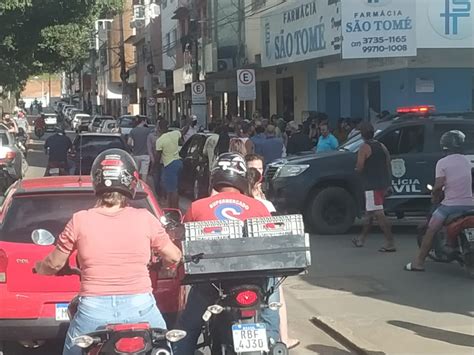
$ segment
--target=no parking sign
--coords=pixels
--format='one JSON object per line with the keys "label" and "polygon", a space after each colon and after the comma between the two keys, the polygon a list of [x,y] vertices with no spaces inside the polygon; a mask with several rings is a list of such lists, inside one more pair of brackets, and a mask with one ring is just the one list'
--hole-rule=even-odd
{"label": "no parking sign", "polygon": [[251,101],[256,100],[256,89],[255,70],[251,69],[242,69],[237,71],[238,96],[241,101]]}
{"label": "no parking sign", "polygon": [[205,82],[194,82],[191,87],[192,95],[192,103],[195,104],[205,104],[207,103],[206,92],[206,87]]}

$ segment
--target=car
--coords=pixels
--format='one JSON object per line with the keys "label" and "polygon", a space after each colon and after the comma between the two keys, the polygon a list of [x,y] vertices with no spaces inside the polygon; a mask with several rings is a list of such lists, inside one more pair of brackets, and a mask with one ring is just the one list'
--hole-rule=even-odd
{"label": "car", "polygon": [[[31,236],[32,231],[38,229],[46,229],[54,235],[58,235],[75,212],[93,207],[96,200],[90,177],[63,176],[57,177],[39,178],[19,181],[10,188],[3,201],[0,217],[0,343],[6,341],[31,341],[64,338],[69,323],[66,310],[67,305],[79,290],[80,283],[78,276],[45,276],[34,274],[32,270],[36,261],[43,259],[53,248],[52,246],[39,246],[32,243]],[[185,293],[185,289],[180,285],[180,281],[175,275],[164,269],[151,268],[150,275],[152,280],[153,292],[168,325],[168,329],[173,326],[178,313],[183,309]],[[130,201],[131,206],[138,208],[145,208],[159,218],[164,215],[148,185],[140,183],[136,198]],[[75,266],[75,254],[70,257],[70,264]]]}
{"label": "car", "polygon": [[98,133],[115,133],[119,132],[118,124],[116,119],[109,119],[101,121],[101,122]]}
{"label": "car", "polygon": [[88,114],[83,113],[79,113],[75,115],[74,119],[71,124],[72,125],[72,129],[77,133],[88,130],[88,127],[92,119],[90,115]]}
{"label": "car", "polygon": [[4,193],[11,184],[15,181],[22,178],[26,174],[27,164],[22,152],[17,145],[14,137],[5,127],[0,125],[0,192]]}
{"label": "car", "polygon": [[54,131],[58,123],[58,115],[54,113],[45,113],[45,125],[46,131]]}
{"label": "car", "polygon": [[66,116],[65,118],[67,122],[72,122],[73,118],[78,114],[82,114],[84,113],[81,109],[75,108],[71,108],[66,111]]}
{"label": "car", "polygon": [[60,115],[62,119],[65,119],[66,118],[66,114],[67,110],[69,110],[73,108],[75,108],[75,106],[73,105],[67,104],[65,105],[64,105],[61,111],[61,114]]}
{"label": "car", "polygon": [[116,121],[114,117],[113,116],[95,115],[92,119],[92,120],[88,127],[88,131],[91,132],[99,132],[100,126],[101,128],[101,123],[106,120],[111,120]]}
{"label": "car", "polygon": [[[355,170],[357,153],[363,141],[359,133],[335,151],[322,153],[304,153],[279,160],[269,164],[265,173],[265,185],[267,197],[274,203],[278,210],[302,212],[313,231],[323,234],[337,234],[346,232],[353,224],[356,216],[361,216],[364,209],[364,197],[361,177]],[[399,108],[396,118],[379,122],[375,126],[375,138],[386,146],[391,155],[392,179],[391,183],[393,192],[386,200],[385,211],[400,218],[409,215],[426,214],[431,207],[430,194],[426,184],[434,184],[435,167],[438,160],[443,157],[439,142],[441,135],[447,131],[457,129],[462,131],[467,135],[466,153],[474,164],[474,113],[462,113],[438,114],[431,108],[424,106]]]}
{"label": "car", "polygon": [[180,151],[180,155],[183,160],[183,169],[180,181],[180,192],[196,200],[203,197],[208,196],[209,190],[209,164],[207,155],[203,150],[205,143],[211,134],[208,133],[197,133],[190,137],[182,147]]}
{"label": "car", "polygon": [[117,148],[130,152],[130,148],[126,143],[121,135],[117,133],[116,134],[108,133],[110,134],[94,133],[83,133],[76,135],[76,136],[73,142],[73,148],[68,158],[74,163],[75,169],[75,175],[86,175],[90,174],[92,164],[96,157],[102,152],[108,149]]}
{"label": "car", "polygon": [[121,134],[127,139],[131,131],[135,126],[137,121],[137,117],[140,117],[145,119],[148,127],[152,130],[156,124],[151,118],[145,116],[135,115],[125,115],[118,118],[118,124],[120,131]]}

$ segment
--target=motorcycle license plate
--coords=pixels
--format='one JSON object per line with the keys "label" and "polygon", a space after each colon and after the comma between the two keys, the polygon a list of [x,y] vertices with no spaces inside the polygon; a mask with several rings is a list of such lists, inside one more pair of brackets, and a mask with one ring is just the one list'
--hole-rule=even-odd
{"label": "motorcycle license plate", "polygon": [[68,312],[68,304],[56,304],[55,307],[56,305],[55,317],[56,321],[69,321]]}
{"label": "motorcycle license plate", "polygon": [[466,229],[465,231],[466,237],[469,243],[470,242],[474,242],[474,228],[469,228],[471,229]]}
{"label": "motorcycle license plate", "polygon": [[49,171],[50,175],[59,175],[60,170],[58,169],[60,168],[50,168]]}
{"label": "motorcycle license plate", "polygon": [[232,326],[233,339],[234,347],[234,351],[237,353],[255,352],[262,351],[268,351],[268,343],[266,329],[265,325],[261,323],[254,324],[236,324]]}

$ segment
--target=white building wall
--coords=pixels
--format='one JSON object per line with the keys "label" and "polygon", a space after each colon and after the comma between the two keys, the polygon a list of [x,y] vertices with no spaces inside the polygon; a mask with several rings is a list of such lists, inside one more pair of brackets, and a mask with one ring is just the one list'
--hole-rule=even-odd
{"label": "white building wall", "polygon": [[178,22],[176,19],[172,19],[177,8],[178,4],[178,0],[171,1],[167,0],[166,3],[166,7],[163,7],[164,3],[162,1],[161,8],[162,34],[162,42],[163,54],[162,52],[163,68],[165,70],[174,70],[176,65],[176,49],[180,44],[179,40],[181,35],[178,32]]}

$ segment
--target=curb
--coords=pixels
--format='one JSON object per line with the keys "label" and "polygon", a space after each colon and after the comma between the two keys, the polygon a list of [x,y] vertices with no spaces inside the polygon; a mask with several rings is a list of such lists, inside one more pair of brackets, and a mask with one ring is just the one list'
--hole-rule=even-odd
{"label": "curb", "polygon": [[382,351],[373,350],[373,345],[359,338],[356,338],[351,330],[340,326],[335,320],[329,317],[323,316],[315,316],[310,319],[311,323],[325,332],[334,339],[343,345],[347,348],[353,351],[359,355],[365,355],[386,354]]}

